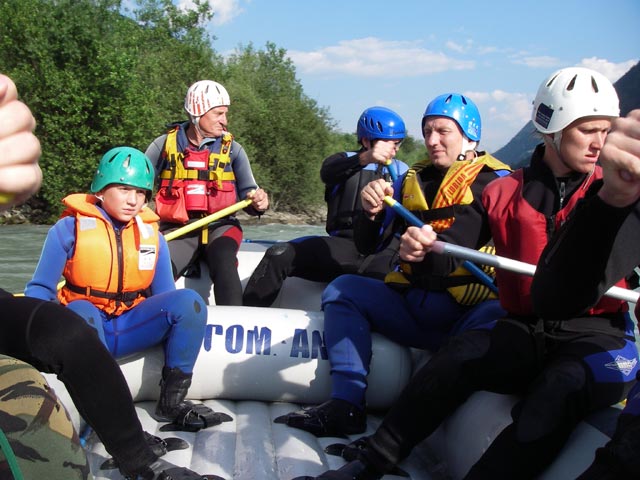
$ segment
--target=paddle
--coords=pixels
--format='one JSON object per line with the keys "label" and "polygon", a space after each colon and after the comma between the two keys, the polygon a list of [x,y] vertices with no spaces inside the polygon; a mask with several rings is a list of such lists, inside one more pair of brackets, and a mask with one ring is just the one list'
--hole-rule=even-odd
{"label": "paddle", "polygon": [[[533,276],[535,272],[536,266],[523,262],[503,257],[482,252],[472,249],[436,240],[432,249],[435,253],[447,255],[468,260],[517,273]],[[640,293],[627,289],[613,286],[603,295],[613,298],[633,303],[637,303],[640,297]],[[419,219],[393,198],[386,196],[384,200],[398,214],[413,225],[419,227],[423,224]]]}
{"label": "paddle", "polygon": [[228,215],[229,215],[249,206],[252,202],[252,198],[247,198],[232,205],[184,226],[177,229],[165,235],[165,240],[170,241],[195,230]]}
{"label": "paddle", "polygon": [[[420,227],[426,225],[422,221],[401,204],[391,197],[385,196],[384,201],[397,213],[413,226]],[[487,287],[493,292],[497,294],[498,290],[496,286],[493,282],[493,278],[488,275],[469,260],[465,260],[462,265],[477,278]],[[437,251],[434,247],[433,251],[437,253],[443,253]],[[436,241],[436,244],[441,244],[444,242]],[[467,249],[474,252],[481,253],[471,249]]]}
{"label": "paddle", "polygon": [[[217,220],[249,206],[252,202],[251,198],[247,198],[207,216],[192,223],[179,228],[165,235],[166,242],[172,240]],[[60,290],[65,283],[64,280],[57,284],[57,289]],[[24,296],[24,293],[17,293],[13,296]]]}
{"label": "paddle", "polygon": [[397,179],[397,174],[394,168],[393,167],[393,160],[390,159],[385,162],[385,165],[388,172],[391,177],[391,178],[394,183]]}

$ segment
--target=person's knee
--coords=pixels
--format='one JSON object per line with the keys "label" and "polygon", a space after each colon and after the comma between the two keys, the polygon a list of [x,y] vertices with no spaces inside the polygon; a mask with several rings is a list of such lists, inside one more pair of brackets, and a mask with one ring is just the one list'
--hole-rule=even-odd
{"label": "person's knee", "polygon": [[264,256],[255,271],[256,276],[264,277],[270,272],[280,272],[283,276],[287,276],[295,258],[295,249],[290,243],[277,243],[267,249]]}
{"label": "person's knee", "polygon": [[586,386],[587,375],[584,369],[579,363],[567,363],[567,364],[544,371],[529,391],[524,400],[515,406],[512,414],[516,422],[516,438],[522,442],[533,442],[557,433],[563,435],[567,435],[589,410],[588,402],[582,393]]}
{"label": "person's knee", "polygon": [[358,291],[361,287],[358,282],[365,283],[369,280],[367,278],[356,275],[350,274],[340,276],[328,284],[322,294],[322,306],[335,302],[349,296],[351,291],[352,292]]}
{"label": "person's knee", "polygon": [[204,325],[207,320],[207,308],[206,304],[200,295],[194,290],[184,288],[186,289],[178,289],[172,292],[168,310],[176,312],[176,317],[190,320],[189,321]]}

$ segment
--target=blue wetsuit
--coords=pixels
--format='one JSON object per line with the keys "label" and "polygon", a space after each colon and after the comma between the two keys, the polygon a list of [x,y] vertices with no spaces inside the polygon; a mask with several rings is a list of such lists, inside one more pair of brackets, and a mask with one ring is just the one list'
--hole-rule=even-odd
{"label": "blue wetsuit", "polygon": [[[86,300],[76,300],[66,306],[80,315],[97,331],[100,338],[116,359],[162,343],[165,351],[165,365],[170,368],[178,368],[186,373],[191,373],[201,346],[207,319],[207,309],[203,300],[194,290],[175,288],[167,243],[161,234],[159,241],[158,259],[149,297],[131,309],[117,316],[109,316]],[[38,264],[32,278],[26,286],[25,295],[51,301],[57,301],[57,285],[67,261],[73,256],[76,239],[75,228],[75,217],[69,216],[58,221],[48,232]],[[110,220],[114,230],[124,227],[109,217],[107,213],[98,206],[103,216]]]}

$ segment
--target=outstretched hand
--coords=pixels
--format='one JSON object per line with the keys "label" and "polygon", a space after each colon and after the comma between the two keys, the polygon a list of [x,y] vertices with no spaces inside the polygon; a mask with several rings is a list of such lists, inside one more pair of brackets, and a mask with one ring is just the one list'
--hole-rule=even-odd
{"label": "outstretched hand", "polygon": [[38,164],[38,160],[41,154],[40,143],[33,133],[36,124],[35,120],[28,107],[23,103],[17,100],[17,90],[13,81],[5,75],[0,74],[0,210],[6,209],[27,199],[39,189],[42,179],[42,173]]}
{"label": "outstretched hand", "polygon": [[599,157],[604,172],[604,184],[598,194],[604,202],[616,207],[623,207],[632,204],[640,199],[640,109],[631,111],[626,117],[614,119],[611,131],[608,135]]}

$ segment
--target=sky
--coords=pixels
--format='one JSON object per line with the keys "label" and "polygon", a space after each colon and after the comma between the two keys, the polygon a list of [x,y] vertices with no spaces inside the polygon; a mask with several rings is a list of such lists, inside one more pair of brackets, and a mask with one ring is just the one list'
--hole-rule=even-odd
{"label": "sky", "polygon": [[[390,107],[404,119],[409,134],[420,140],[422,115],[429,101],[442,93],[457,92],[469,96],[478,106],[482,119],[481,149],[493,152],[502,147],[529,121],[533,99],[540,83],[556,69],[572,66],[585,66],[601,72],[614,82],[640,60],[640,0],[475,0],[393,0],[209,0],[215,14],[206,31],[215,36],[212,47],[223,56],[250,44],[262,50],[269,41],[286,50],[293,63],[305,94],[327,110],[341,132],[355,132],[357,120],[364,109],[376,105]],[[190,0],[173,0],[182,7],[188,6]]]}

